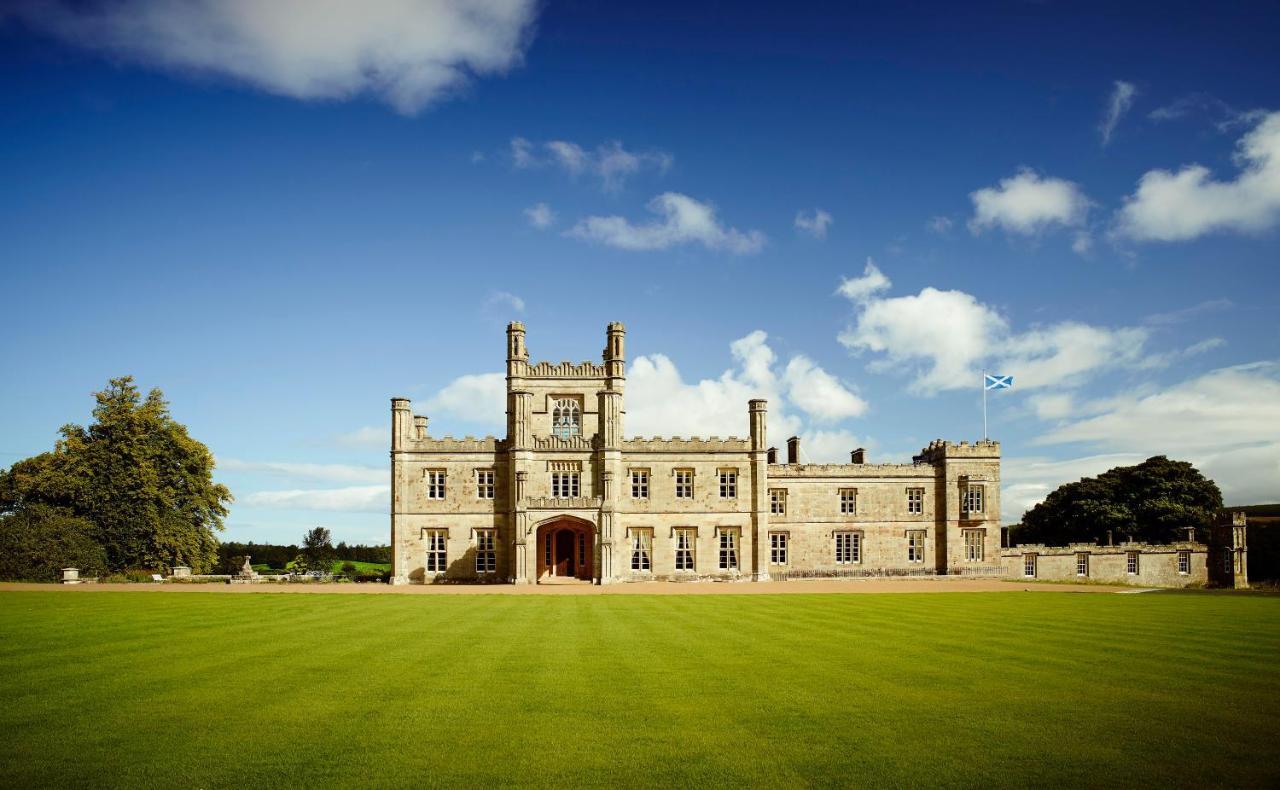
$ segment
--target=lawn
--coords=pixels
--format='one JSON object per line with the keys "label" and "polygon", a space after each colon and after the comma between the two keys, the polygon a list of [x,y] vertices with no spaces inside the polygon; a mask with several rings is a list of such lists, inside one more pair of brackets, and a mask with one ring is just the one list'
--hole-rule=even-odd
{"label": "lawn", "polygon": [[516,596],[5,592],[0,599],[0,786],[503,785],[577,786],[910,785],[1277,786],[1280,782],[1280,596],[1012,593],[743,596]]}

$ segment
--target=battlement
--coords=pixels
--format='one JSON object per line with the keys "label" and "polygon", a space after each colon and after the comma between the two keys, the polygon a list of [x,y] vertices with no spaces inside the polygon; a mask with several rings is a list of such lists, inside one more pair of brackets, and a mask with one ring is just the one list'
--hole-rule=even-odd
{"label": "battlement", "polygon": [[825,478],[834,477],[854,479],[861,478],[910,477],[934,477],[935,467],[927,462],[909,464],[884,463],[878,464],[772,464],[768,465],[768,478]]}
{"label": "battlement", "polygon": [[648,438],[638,437],[622,440],[622,451],[628,452],[750,452],[750,440],[737,437],[722,438],[717,436],[712,436],[705,439],[698,437],[691,437],[687,439],[680,437],[667,438],[657,437]]}
{"label": "battlement", "polygon": [[449,436],[442,437],[427,437],[408,441],[404,449],[412,451],[433,452],[479,452],[492,453],[506,449],[506,441],[492,436],[479,437],[467,436],[460,438]]}
{"label": "battlement", "polygon": [[565,361],[554,363],[545,361],[534,364],[518,360],[513,365],[513,375],[528,378],[581,379],[597,379],[607,377],[605,365],[587,361],[576,363]]}
{"label": "battlement", "polygon": [[946,458],[979,458],[1000,459],[1000,442],[988,439],[979,440],[971,444],[965,440],[957,443],[939,439],[931,442],[912,460],[929,463]]}

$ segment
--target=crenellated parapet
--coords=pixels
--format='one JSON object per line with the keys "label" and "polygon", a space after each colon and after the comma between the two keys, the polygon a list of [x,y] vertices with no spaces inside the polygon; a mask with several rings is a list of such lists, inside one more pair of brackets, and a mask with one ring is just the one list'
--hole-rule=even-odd
{"label": "crenellated parapet", "polygon": [[427,452],[492,453],[506,450],[506,441],[492,436],[479,437],[467,436],[457,438],[450,436],[443,437],[429,437],[409,441],[403,449],[411,451]]}
{"label": "crenellated parapet", "polygon": [[834,478],[851,479],[865,478],[870,479],[900,477],[933,477],[937,471],[932,464],[922,462],[909,464],[884,463],[878,464],[768,464],[768,474],[771,479],[779,478]]}
{"label": "crenellated parapet", "polygon": [[534,435],[532,439],[533,449],[549,451],[562,450],[583,450],[590,451],[600,446],[600,440],[598,435],[587,436],[579,435],[566,437]]}
{"label": "crenellated parapet", "polygon": [[687,439],[681,437],[667,438],[653,437],[648,439],[640,437],[623,440],[621,444],[623,452],[635,453],[648,452],[749,452],[751,448],[751,440],[735,437],[721,438],[717,436],[712,436],[705,439],[698,437],[691,437]]}
{"label": "crenellated parapet", "polygon": [[598,379],[606,377],[606,369],[604,365],[588,361],[577,363],[566,361],[555,363],[545,361],[532,364],[522,360],[514,360],[510,375],[523,378],[584,379]]}
{"label": "crenellated parapet", "polygon": [[955,443],[939,439],[931,442],[914,459],[918,461],[929,463],[950,458],[998,459],[1000,455],[1000,442],[993,440],[985,439],[970,443],[966,441]]}

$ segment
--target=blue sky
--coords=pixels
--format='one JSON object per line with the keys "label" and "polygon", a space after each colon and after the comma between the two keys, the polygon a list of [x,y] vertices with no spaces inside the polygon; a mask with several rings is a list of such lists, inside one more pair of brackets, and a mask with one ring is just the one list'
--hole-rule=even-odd
{"label": "blue sky", "polygon": [[523,319],[536,359],[597,359],[609,320],[628,326],[628,434],[746,434],[746,398],[769,396],[774,444],[798,431],[810,460],[837,460],[863,445],[875,460],[904,460],[933,438],[980,438],[982,366],[1015,376],[1015,389],[991,396],[991,435],[1003,442],[1007,521],[1060,483],[1159,453],[1197,462],[1236,504],[1280,499],[1280,351],[1275,319],[1280,245],[1280,14],[1263,4],[1112,6],[1006,2],[958,12],[949,4],[806,5],[494,2],[479,7],[401,0],[332,5],[128,1],[109,4],[15,3],[0,13],[0,261],[9,298],[0,319],[0,464],[50,448],[62,423],[87,421],[92,391],[121,373],[165,390],[176,414],[219,458],[219,476],[237,495],[225,538],[289,541],[319,523],[347,541],[385,542],[388,397],[404,394],[432,418],[432,434],[499,434],[504,323]]}

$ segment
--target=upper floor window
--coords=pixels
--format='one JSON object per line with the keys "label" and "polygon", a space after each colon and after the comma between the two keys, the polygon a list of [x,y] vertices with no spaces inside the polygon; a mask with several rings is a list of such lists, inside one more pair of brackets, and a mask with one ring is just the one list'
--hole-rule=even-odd
{"label": "upper floor window", "polygon": [[649,498],[649,470],[642,470],[634,469],[630,471],[631,489],[631,494],[632,498],[643,499]]}
{"label": "upper floor window", "polygon": [[970,485],[966,487],[964,492],[963,507],[964,512],[971,514],[984,512],[984,487],[981,485]]}
{"label": "upper floor window", "polygon": [[924,488],[909,488],[906,490],[907,498],[907,512],[910,514],[923,514],[923,508]]}
{"label": "upper floor window", "polygon": [[575,498],[580,496],[580,473],[575,471],[552,472],[552,498]]}
{"label": "upper floor window", "polygon": [[476,474],[477,484],[477,497],[480,499],[493,499],[495,491],[495,474],[493,470],[477,470]]}
{"label": "upper floor window", "polygon": [[769,489],[770,503],[770,514],[781,515],[786,514],[786,507],[787,489]]}
{"label": "upper floor window", "polygon": [[552,432],[554,436],[565,439],[581,434],[581,408],[575,399],[560,399],[555,402],[552,413]]}
{"label": "upper floor window", "polygon": [[446,490],[445,484],[446,478],[445,470],[426,470],[427,486],[427,499],[444,499]]}
{"label": "upper floor window", "polygon": [[720,498],[736,498],[737,494],[737,469],[721,469],[719,472],[719,494]]}
{"label": "upper floor window", "polygon": [[857,489],[842,489],[839,491],[840,499],[840,512],[843,514],[856,514],[856,505]]}
{"label": "upper floor window", "polygon": [[675,498],[686,499],[693,497],[693,482],[694,474],[692,469],[678,469],[674,471],[675,481]]}

